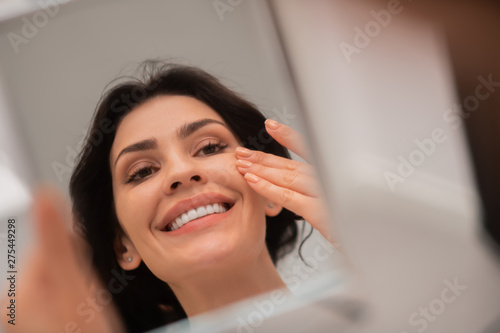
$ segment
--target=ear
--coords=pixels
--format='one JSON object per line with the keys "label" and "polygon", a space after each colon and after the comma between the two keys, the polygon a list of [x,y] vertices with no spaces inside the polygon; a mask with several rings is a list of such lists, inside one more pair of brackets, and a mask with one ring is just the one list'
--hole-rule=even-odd
{"label": "ear", "polygon": [[265,212],[266,216],[273,217],[277,216],[282,210],[283,207],[269,200],[265,200]]}
{"label": "ear", "polygon": [[137,268],[141,264],[142,259],[127,235],[123,231],[119,231],[114,241],[114,248],[118,263],[122,269],[127,270],[132,270]]}

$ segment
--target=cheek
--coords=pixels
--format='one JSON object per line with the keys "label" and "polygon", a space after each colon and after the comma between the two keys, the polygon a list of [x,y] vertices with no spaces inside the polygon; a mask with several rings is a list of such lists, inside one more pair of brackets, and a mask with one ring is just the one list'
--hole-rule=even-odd
{"label": "cheek", "polygon": [[260,197],[248,184],[241,173],[236,169],[236,159],[233,153],[226,154],[223,154],[202,165],[210,181],[218,186],[226,187],[239,192],[242,194],[251,195]]}
{"label": "cheek", "polygon": [[239,173],[236,168],[235,164],[236,160],[233,154],[223,154],[217,157],[219,158],[214,158],[210,161],[206,163],[202,166],[205,170],[210,181],[220,186],[231,188],[240,188],[242,185],[242,180],[244,181],[243,177]]}
{"label": "cheek", "polygon": [[117,216],[121,226],[122,226],[129,235],[141,235],[148,229],[150,224],[156,213],[157,195],[155,189],[155,182],[153,179],[151,182],[142,184],[129,191],[115,194],[115,207]]}
{"label": "cheek", "polygon": [[[204,165],[205,170],[210,180],[206,187],[206,191],[217,190],[217,188],[227,188],[240,194],[241,204],[240,219],[243,224],[239,224],[240,228],[245,228],[247,234],[250,232],[260,237],[265,230],[265,225],[266,221],[264,207],[264,198],[252,189],[242,175],[236,168],[236,157],[232,154],[224,154]],[[235,231],[241,233],[241,229]]]}

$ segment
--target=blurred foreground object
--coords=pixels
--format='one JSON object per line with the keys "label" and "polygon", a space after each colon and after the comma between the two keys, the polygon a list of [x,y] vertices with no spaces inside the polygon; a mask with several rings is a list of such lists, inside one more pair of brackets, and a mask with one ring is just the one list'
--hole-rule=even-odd
{"label": "blurred foreground object", "polygon": [[[84,247],[80,240],[70,234],[65,217],[69,216],[66,205],[60,195],[52,188],[42,188],[34,195],[33,222],[36,236],[29,257],[19,269],[19,280],[16,287],[18,291],[15,301],[17,314],[14,325],[10,324],[5,319],[1,323],[5,332],[28,332],[32,333],[59,332],[124,332],[122,325],[115,307],[111,302],[112,298],[111,294],[103,296],[101,282],[91,279],[89,265],[78,251],[83,251]],[[8,299],[3,299],[3,307],[7,308]]]}
{"label": "blurred foreground object", "polygon": [[[365,281],[369,317],[359,332],[497,332],[500,315],[500,263],[485,240],[483,222],[497,224],[493,211],[500,208],[495,202],[499,196],[487,193],[486,188],[499,193],[497,169],[499,133],[497,118],[500,94],[499,46],[496,42],[499,26],[497,3],[486,1],[338,1],[316,0],[307,2],[274,0],[273,5],[282,33],[282,37],[308,117],[308,128],[322,161],[320,170],[335,200],[336,219],[344,251]],[[480,120],[480,111],[474,104],[478,89],[481,95],[480,106],[490,110],[490,116]],[[468,108],[477,109],[463,119],[461,115]],[[474,118],[483,125],[475,126],[469,120]],[[469,151],[468,138],[471,146],[479,146]],[[472,126],[477,137],[470,135]]]}

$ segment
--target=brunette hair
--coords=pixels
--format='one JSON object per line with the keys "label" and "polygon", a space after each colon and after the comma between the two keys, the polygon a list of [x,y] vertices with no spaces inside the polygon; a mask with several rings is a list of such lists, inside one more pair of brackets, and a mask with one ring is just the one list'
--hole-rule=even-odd
{"label": "brunette hair", "polygon": [[[223,85],[213,76],[198,68],[155,61],[146,61],[140,68],[141,76],[122,83],[114,82],[114,86],[105,93],[98,104],[82,150],[79,155],[70,182],[70,191],[77,230],[81,232],[91,246],[93,264],[102,281],[114,295],[114,300],[121,314],[127,328],[131,332],[140,332],[158,327],[187,317],[185,313],[169,285],[158,278],[142,263],[134,271],[123,271],[118,264],[113,245],[120,228],[115,211],[109,157],[118,125],[124,117],[142,103],[159,95],[179,95],[192,97],[206,104],[220,115],[247,148],[262,151],[290,159],[287,149],[270,137],[264,127],[265,118],[254,105]],[[266,217],[266,245],[274,264],[285,254],[294,248],[298,233],[297,221],[302,218],[284,208],[281,213],[274,217]]]}

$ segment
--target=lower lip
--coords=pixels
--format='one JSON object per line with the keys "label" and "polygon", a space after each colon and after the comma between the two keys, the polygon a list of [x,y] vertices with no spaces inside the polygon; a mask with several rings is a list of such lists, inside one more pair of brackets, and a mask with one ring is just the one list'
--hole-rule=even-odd
{"label": "lower lip", "polygon": [[223,213],[219,213],[207,215],[203,217],[193,220],[184,225],[180,228],[172,231],[163,232],[169,235],[174,236],[180,235],[193,232],[212,226],[216,224],[227,217],[231,213],[233,206],[229,210]]}

